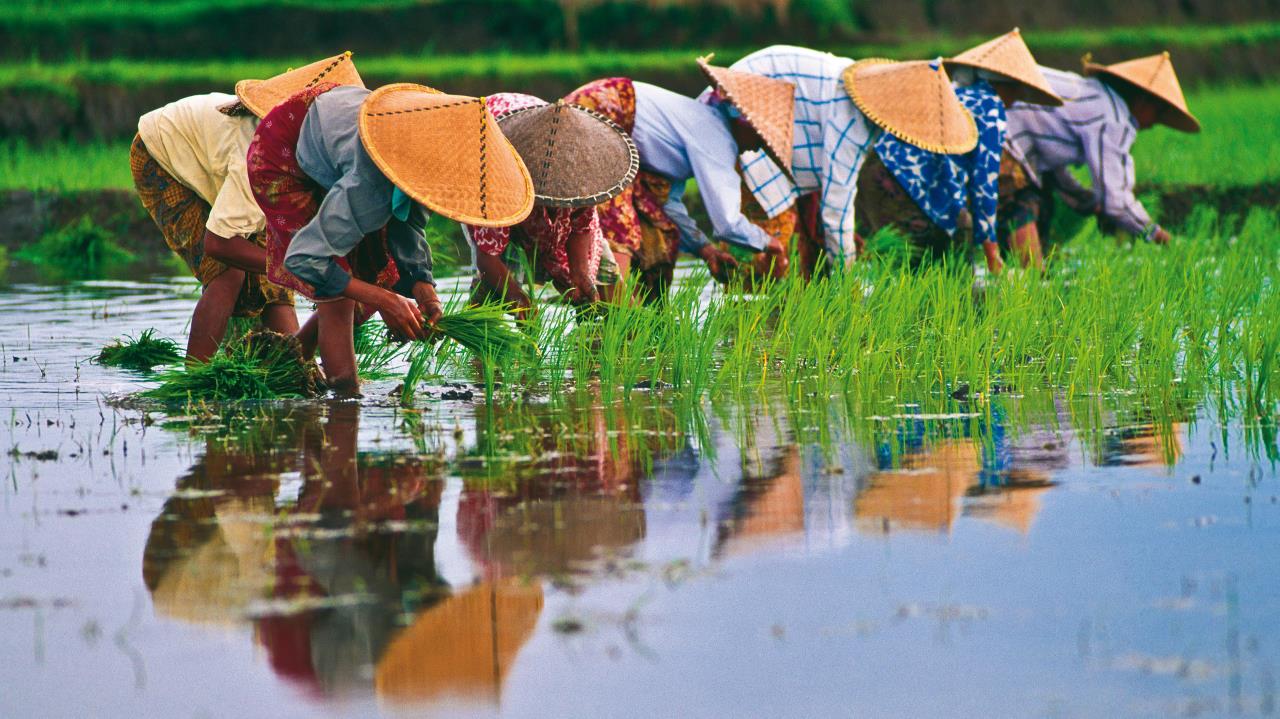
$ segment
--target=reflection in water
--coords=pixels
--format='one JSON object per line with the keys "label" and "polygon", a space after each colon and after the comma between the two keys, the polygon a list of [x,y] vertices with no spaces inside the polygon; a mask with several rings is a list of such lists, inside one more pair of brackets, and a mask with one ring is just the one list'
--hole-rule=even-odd
{"label": "reflection in water", "polygon": [[[712,563],[795,549],[814,552],[897,531],[952,533],[962,517],[1030,533],[1056,471],[1069,465],[1066,440],[1053,421],[1012,432],[1000,411],[942,419],[903,415],[881,427],[882,442],[868,452],[849,442],[828,447],[796,444],[783,422],[764,411],[712,420],[699,440],[684,437],[665,415],[647,415],[591,397],[585,407],[570,410],[496,409],[475,419],[480,444],[505,446],[508,454],[466,455],[449,464],[440,455],[401,450],[360,451],[358,405],[338,402],[270,423],[269,440],[206,438],[204,452],[182,479],[154,522],[143,559],[143,574],[158,613],[183,621],[232,626],[248,623],[275,673],[316,696],[371,692],[389,704],[455,701],[495,705],[522,649],[537,631],[550,592],[579,593],[588,585],[618,577],[618,566],[645,571],[678,563],[696,570]],[[1125,456],[1139,455],[1139,434],[1125,434]]]}

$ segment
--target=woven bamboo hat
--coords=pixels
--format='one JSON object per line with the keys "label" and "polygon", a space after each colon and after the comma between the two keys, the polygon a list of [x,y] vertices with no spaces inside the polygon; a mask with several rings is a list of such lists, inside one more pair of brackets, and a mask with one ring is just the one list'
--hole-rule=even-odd
{"label": "woven bamboo hat", "polygon": [[506,227],[526,219],[535,201],[531,177],[523,161],[499,127],[482,98],[450,95],[421,85],[400,83],[382,87],[370,94],[360,107],[359,130],[363,145],[379,168],[402,192],[432,210],[459,222],[485,227]]}
{"label": "woven bamboo hat", "polygon": [[1169,53],[1165,51],[1159,54],[1140,58],[1110,65],[1092,63],[1090,54],[1083,59],[1085,75],[1101,75],[1121,81],[1146,92],[1160,100],[1165,107],[1159,121],[1175,129],[1190,133],[1198,133],[1201,128],[1199,121],[1190,112],[1172,64]]}
{"label": "woven bamboo hat", "polygon": [[795,87],[792,83],[751,73],[710,65],[711,55],[697,59],[698,64],[720,96],[732,104],[741,114],[743,118],[762,138],[765,150],[784,171],[790,174],[792,165],[794,125],[794,101]]}
{"label": "woven bamboo hat", "polygon": [[551,207],[584,207],[597,205],[621,193],[634,181],[639,169],[639,154],[630,137],[617,125],[602,115],[586,108],[559,101],[553,104],[527,108],[508,113],[498,120],[499,127],[524,160],[532,178],[536,204]]}
{"label": "woven bamboo hat", "polygon": [[343,85],[365,86],[351,58],[351,51],[339,55],[321,60],[265,80],[248,79],[239,81],[235,87],[235,93],[243,105],[261,119],[275,107],[295,94],[321,82],[330,82]]}
{"label": "woven bamboo hat", "polygon": [[879,58],[856,61],[846,69],[842,76],[846,91],[853,101],[868,119],[900,140],[930,152],[949,154],[967,153],[977,145],[978,134],[974,120],[960,102],[940,61],[910,61],[900,62]]}
{"label": "woven bamboo hat", "polygon": [[1020,86],[1020,99],[1030,103],[1051,106],[1061,106],[1064,102],[1051,88],[1022,37],[1017,27],[1012,31],[963,52],[947,61],[948,65],[966,66],[983,70],[997,75]]}

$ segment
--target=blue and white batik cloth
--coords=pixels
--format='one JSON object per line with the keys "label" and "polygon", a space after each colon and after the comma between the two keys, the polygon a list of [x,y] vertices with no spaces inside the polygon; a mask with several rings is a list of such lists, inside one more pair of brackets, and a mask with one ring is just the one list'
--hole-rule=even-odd
{"label": "blue and white batik cloth", "polygon": [[955,90],[960,101],[973,116],[978,130],[978,144],[972,151],[961,155],[952,155],[925,151],[886,133],[875,140],[875,149],[885,166],[915,203],[940,228],[954,237],[961,211],[968,208],[973,217],[974,243],[996,242],[999,167],[1007,123],[1004,105],[992,86],[986,80],[978,80],[972,84]]}

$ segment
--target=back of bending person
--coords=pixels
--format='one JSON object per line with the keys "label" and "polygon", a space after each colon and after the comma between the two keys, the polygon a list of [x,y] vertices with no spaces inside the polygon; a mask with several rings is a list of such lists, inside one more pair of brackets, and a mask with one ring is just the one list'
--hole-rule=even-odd
{"label": "back of bending person", "polygon": [[533,212],[523,221],[510,227],[464,227],[475,251],[478,280],[473,299],[478,300],[494,297],[510,303],[518,316],[532,309],[532,302],[504,257],[513,239],[533,262],[534,280],[550,280],[570,303],[581,306],[600,300],[600,287],[614,283],[618,272],[601,231],[596,205],[609,200],[628,189],[638,170],[638,155],[629,137],[609,120],[589,110],[561,102],[551,105],[535,97],[512,92],[487,96],[486,103],[501,128],[531,170],[535,195]]}
{"label": "back of bending person", "polygon": [[455,220],[487,226],[512,224],[527,216],[534,200],[528,172],[480,99],[447,95],[419,85],[391,84],[372,93],[363,87],[341,87],[319,82],[290,97],[263,119],[248,155],[250,183],[268,221],[268,277],[317,301],[317,312],[300,334],[306,351],[318,349],[331,388],[347,393],[359,389],[353,336],[355,326],[377,311],[393,334],[404,339],[424,339],[443,311],[433,283],[431,252],[424,235],[428,208]]}
{"label": "back of bending person", "polygon": [[[792,169],[789,176],[765,153],[743,155],[742,180],[757,204],[751,214],[778,239],[787,240],[795,233],[801,239],[798,248],[804,275],[810,277],[823,256],[828,269],[846,267],[859,256],[855,228],[858,175],[874,142],[886,131],[915,146],[950,152],[967,152],[976,145],[976,136],[967,118],[941,68],[929,69],[924,62],[896,63],[880,60],[854,60],[802,47],[776,45],[754,52],[735,63],[731,68],[793,83],[795,87]],[[928,112],[914,110],[923,105]]]}
{"label": "back of bending person", "polygon": [[169,247],[182,258],[203,289],[192,316],[187,358],[193,361],[207,361],[221,345],[230,317],[261,317],[265,326],[276,331],[293,335],[298,329],[291,291],[265,279],[264,217],[249,187],[245,157],[259,119],[241,105],[233,94],[212,93],[179,100],[141,116],[129,156],[135,187],[145,208],[159,227]]}
{"label": "back of bending person", "polygon": [[[1001,224],[1015,250],[1034,259],[1042,252],[1038,224],[1048,216],[1048,203],[1057,191],[1075,211],[1091,214],[1143,240],[1165,245],[1172,237],[1154,220],[1134,194],[1136,175],[1131,149],[1139,132],[1160,123],[1184,132],[1199,132],[1199,123],[1188,109],[1168,53],[1105,66],[1085,61],[1085,76],[1041,67],[1054,92],[1067,100],[1062,107],[1049,108],[1018,103],[1010,111],[1006,154],[1001,173]],[[1093,187],[1083,187],[1070,172],[1072,166],[1087,166]]]}
{"label": "back of bending person", "polygon": [[[630,133],[639,154],[640,172],[633,186],[599,207],[602,228],[625,276],[632,266],[639,274],[637,285],[644,300],[656,301],[664,299],[680,249],[702,257],[716,275],[737,262],[699,231],[682,200],[688,180],[695,179],[712,224],[713,238],[756,252],[781,253],[781,246],[743,215],[736,163],[740,151],[764,147],[763,134],[778,134],[751,124],[764,122],[758,118],[776,118],[778,106],[790,105],[791,85],[777,82],[747,97],[719,97],[710,105],[656,86],[622,77],[591,82],[566,96],[565,100],[599,112]],[[699,61],[706,73],[706,61]]]}
{"label": "back of bending person", "polygon": [[1017,29],[958,55],[946,63],[957,86],[956,94],[975,122],[978,132],[978,145],[966,154],[945,154],[921,149],[887,133],[879,138],[859,177],[858,210],[865,231],[870,234],[892,225],[910,241],[917,252],[939,255],[960,247],[967,223],[975,247],[985,256],[988,271],[999,272],[1003,265],[997,241],[997,214],[998,176],[1006,130],[1006,108],[1018,100],[1056,106],[1063,102],[1052,93]]}

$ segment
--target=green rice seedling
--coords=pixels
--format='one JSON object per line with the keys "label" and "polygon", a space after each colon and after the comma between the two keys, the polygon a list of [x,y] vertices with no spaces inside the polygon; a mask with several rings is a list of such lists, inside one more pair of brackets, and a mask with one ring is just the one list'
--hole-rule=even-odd
{"label": "green rice seedling", "polygon": [[71,279],[90,279],[100,277],[108,268],[120,266],[132,260],[134,255],[118,245],[110,232],[94,223],[90,217],[84,216],[77,222],[46,234],[36,243],[20,249],[15,255],[19,259],[38,266],[59,277]]}
{"label": "green rice seedling", "polygon": [[[511,361],[522,353],[537,353],[538,349],[529,336],[512,325],[507,317],[510,306],[492,303],[466,306],[450,310],[437,321],[435,328],[439,336],[451,340],[467,350],[480,362],[485,378],[487,395],[491,397],[497,364]],[[417,385],[426,375],[432,353],[427,346],[420,346],[411,353],[408,370],[402,389],[402,404],[410,402]]]}
{"label": "green rice seedling", "polygon": [[101,365],[128,369],[143,372],[150,372],[154,367],[176,363],[182,359],[183,355],[178,345],[170,339],[156,336],[156,329],[148,329],[143,331],[135,338],[131,336],[116,340],[104,347],[94,359]]}
{"label": "green rice seedling", "polygon": [[357,360],[357,369],[360,377],[367,379],[377,379],[391,376],[390,365],[405,352],[406,344],[391,339],[384,323],[379,320],[368,320],[355,329],[354,344]]}
{"label": "green rice seedling", "polygon": [[184,368],[171,370],[157,375],[160,385],[143,393],[145,397],[167,402],[221,402],[245,400],[268,400],[311,397],[319,394],[318,373],[314,363],[303,356],[300,345],[295,338],[265,330],[259,330],[246,335],[241,341],[226,345],[207,362],[190,364]]}

